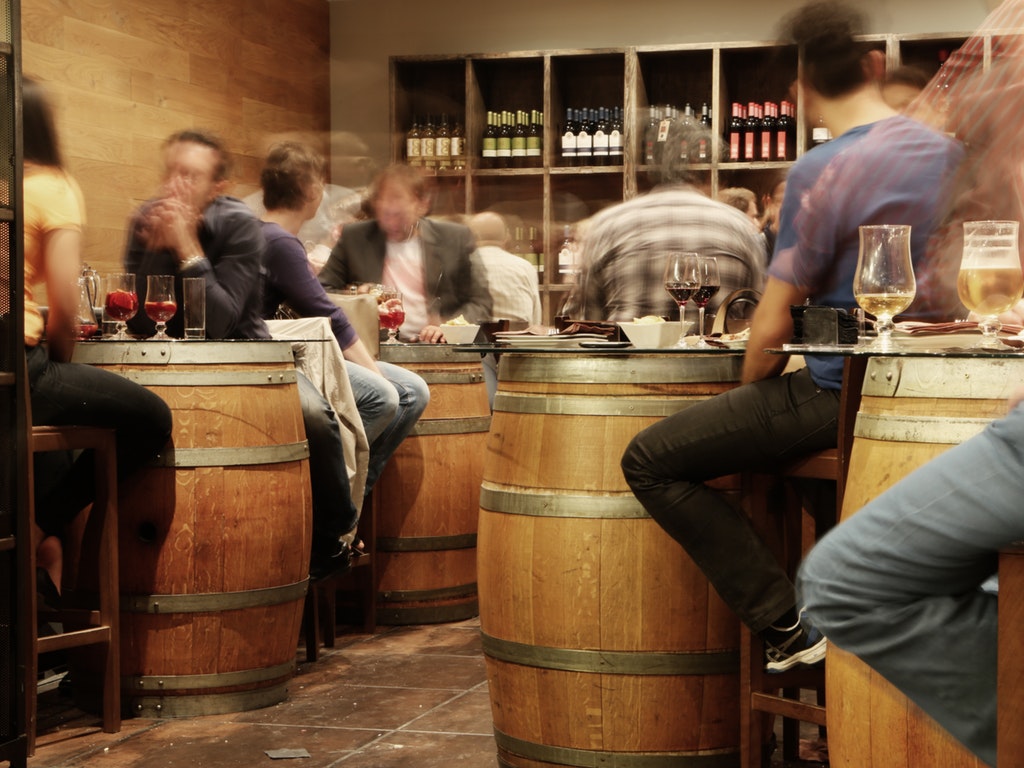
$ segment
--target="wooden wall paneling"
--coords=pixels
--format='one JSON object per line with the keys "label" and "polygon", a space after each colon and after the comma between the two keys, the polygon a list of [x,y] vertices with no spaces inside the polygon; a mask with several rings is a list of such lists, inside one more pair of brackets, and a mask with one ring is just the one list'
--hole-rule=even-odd
{"label": "wooden wall paneling", "polygon": [[24,0],[22,18],[24,70],[47,83],[56,103],[59,129],[68,168],[84,189],[89,224],[86,231],[84,259],[103,273],[120,267],[127,221],[135,208],[153,194],[159,182],[162,141],[172,132],[189,127],[205,127],[220,133],[233,153],[235,186],[232,193],[242,197],[258,187],[258,175],[268,144],[285,136],[317,141],[321,151],[329,151],[329,4],[323,0],[221,0],[217,3],[197,0]]}

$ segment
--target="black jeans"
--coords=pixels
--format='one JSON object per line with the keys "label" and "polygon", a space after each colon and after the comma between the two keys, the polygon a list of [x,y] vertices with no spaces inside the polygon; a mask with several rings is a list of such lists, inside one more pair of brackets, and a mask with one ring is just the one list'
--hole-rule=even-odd
{"label": "black jeans", "polygon": [[622,470],[633,492],[652,517],[687,551],[727,604],[754,633],[762,631],[795,605],[795,588],[771,552],[757,535],[743,511],[704,482],[715,478],[744,471],[773,471],[801,455],[836,446],[840,391],[819,389],[805,370],[745,385],[690,407],[642,431],[631,441],[622,458]]}
{"label": "black jeans", "polygon": [[[164,447],[171,435],[172,421],[171,411],[163,400],[143,387],[111,372],[87,365],[51,361],[42,345],[25,349],[31,395],[32,421],[34,425],[61,426],[77,425],[110,428],[116,431],[117,467],[119,481],[147,463]],[[85,451],[76,457],[63,453],[38,453],[34,458],[36,521],[47,535],[60,535],[62,528],[95,498],[93,451]]]}

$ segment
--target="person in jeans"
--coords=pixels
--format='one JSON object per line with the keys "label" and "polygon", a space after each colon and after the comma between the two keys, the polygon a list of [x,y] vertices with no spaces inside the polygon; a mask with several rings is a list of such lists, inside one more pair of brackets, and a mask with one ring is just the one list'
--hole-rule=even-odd
{"label": "person in jeans", "polygon": [[[24,337],[33,424],[53,426],[79,425],[114,429],[119,482],[154,458],[171,437],[172,417],[166,402],[143,387],[109,371],[70,362],[75,342],[74,327],[79,298],[76,282],[81,270],[82,231],[85,221],[85,206],[77,182],[64,169],[52,112],[42,85],[27,76],[22,83],[24,138]],[[93,451],[84,451],[76,460],[65,454],[39,453],[34,458],[36,544],[38,565],[42,573],[36,584],[44,598],[54,599],[61,591],[64,528],[95,498]],[[40,286],[46,286],[49,310],[45,323],[35,295]]]}
{"label": "person in jeans", "polygon": [[269,320],[284,303],[289,311],[303,317],[329,317],[334,334],[346,360],[345,366],[370,447],[370,453],[365,492],[369,493],[390,457],[413,428],[429,402],[429,387],[419,375],[393,364],[374,360],[340,307],[334,304],[310,269],[305,249],[298,238],[299,227],[316,213],[323,190],[324,159],[310,148],[296,142],[286,142],[271,148],[261,174],[264,208],[262,227],[267,242],[264,294],[262,315]]}
{"label": "person in jeans", "polygon": [[802,52],[800,87],[810,114],[819,115],[837,138],[804,154],[790,170],[780,217],[779,234],[764,293],[754,315],[744,361],[741,386],[697,404],[646,429],[634,438],[622,457],[622,469],[633,492],[655,520],[683,546],[738,617],[765,642],[767,670],[780,671],[801,663],[815,663],[824,657],[827,641],[812,627],[801,624],[794,584],[737,505],[706,484],[708,480],[743,471],[773,472],[804,455],[836,446],[843,359],[806,355],[806,368],[783,374],[787,356],[765,353],[790,341],[793,329],[790,307],[810,302],[845,309],[855,308],[852,285],[858,257],[860,224],[911,224],[912,251],[919,295],[905,316],[939,321],[959,306],[954,279],[932,273],[925,247],[940,218],[945,189],[963,156],[957,142],[927,126],[896,114],[882,99],[879,86],[885,55],[857,40],[865,25],[857,9],[833,2],[813,2],[793,12],[785,21],[786,38]]}

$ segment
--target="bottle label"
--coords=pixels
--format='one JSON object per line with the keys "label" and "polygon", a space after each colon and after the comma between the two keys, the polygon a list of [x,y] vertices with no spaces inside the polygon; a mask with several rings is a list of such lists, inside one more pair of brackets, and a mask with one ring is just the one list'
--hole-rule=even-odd
{"label": "bottle label", "polygon": [[657,136],[657,141],[662,143],[666,141],[671,123],[671,120],[663,119],[659,124]]}
{"label": "bottle label", "polygon": [[417,138],[409,138],[407,141],[407,146],[406,150],[407,158],[411,160],[420,158],[421,154],[421,139]]}
{"label": "bottle label", "polygon": [[541,154],[541,138],[538,136],[528,136],[526,140],[526,155],[532,157],[539,157]]}
{"label": "bottle label", "polygon": [[593,153],[593,146],[592,137],[587,133],[579,133],[576,138],[576,143],[577,155],[591,156]]}
{"label": "bottle label", "polygon": [[488,137],[483,139],[482,144],[482,157],[493,158],[497,156],[496,149],[496,137]]}
{"label": "bottle label", "polygon": [[526,144],[526,137],[514,137],[511,142],[511,157],[525,157],[527,153]]}
{"label": "bottle label", "polygon": [[761,137],[761,159],[766,161],[771,159],[771,132],[764,132]]}
{"label": "bottle label", "polygon": [[609,154],[613,156],[619,156],[623,154],[623,140],[621,132],[617,130],[613,130],[609,135]]}
{"label": "bottle label", "polygon": [[561,142],[562,153],[563,157],[575,157],[577,153],[577,138],[575,133],[571,132],[567,132],[563,134]]}
{"label": "bottle label", "polygon": [[497,141],[497,157],[511,157],[511,142],[510,138],[499,137]]}
{"label": "bottle label", "polygon": [[754,134],[750,132],[745,133],[744,152],[744,160],[755,160],[755,149]]}
{"label": "bottle label", "polygon": [[828,141],[832,138],[828,128],[824,126],[817,126],[812,129],[812,141],[815,143],[823,143]]}
{"label": "bottle label", "polygon": [[592,144],[593,154],[596,156],[607,156],[609,153],[609,138],[608,134],[601,130],[595,132],[592,138]]}
{"label": "bottle label", "polygon": [[435,142],[435,155],[440,158],[448,158],[451,154],[451,141],[449,137],[444,137],[442,138],[437,138]]}
{"label": "bottle label", "polygon": [[709,158],[709,150],[708,141],[705,137],[698,140],[696,155],[696,159],[699,161],[707,161]]}
{"label": "bottle label", "polygon": [[458,157],[463,155],[465,151],[463,137],[452,136],[450,142],[450,155],[453,157]]}
{"label": "bottle label", "polygon": [[779,130],[776,135],[777,140],[776,143],[776,155],[777,159],[782,160],[790,159],[789,158],[787,143],[787,135],[785,130]]}
{"label": "bottle label", "polygon": [[428,140],[426,141],[421,141],[421,153],[423,157],[428,157],[433,158],[435,154],[435,142],[432,140]]}

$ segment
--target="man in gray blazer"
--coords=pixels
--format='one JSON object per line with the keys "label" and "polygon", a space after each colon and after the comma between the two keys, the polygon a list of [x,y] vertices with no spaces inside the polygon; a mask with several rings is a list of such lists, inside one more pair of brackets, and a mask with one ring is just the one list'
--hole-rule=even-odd
{"label": "man in gray blazer", "polygon": [[440,322],[462,314],[469,323],[490,320],[492,302],[480,265],[471,231],[462,225],[425,218],[429,205],[426,180],[421,171],[404,165],[393,165],[381,172],[371,186],[370,197],[375,220],[346,225],[326,264],[318,276],[326,289],[342,290],[351,285],[386,284],[402,292],[406,318],[400,329],[401,339],[433,343],[444,340]]}

